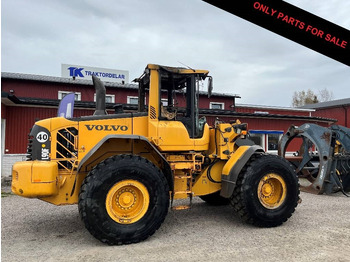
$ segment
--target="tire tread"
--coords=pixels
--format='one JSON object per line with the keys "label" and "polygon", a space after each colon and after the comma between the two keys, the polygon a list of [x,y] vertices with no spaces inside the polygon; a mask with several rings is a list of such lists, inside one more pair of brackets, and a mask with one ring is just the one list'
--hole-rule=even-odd
{"label": "tire tread", "polygon": [[[122,232],[122,230],[117,233],[110,231],[106,234],[96,223],[95,218],[99,216],[99,210],[93,207],[93,201],[89,195],[91,191],[100,186],[104,175],[103,171],[110,169],[118,165],[119,163],[124,161],[133,162],[133,167],[138,167],[147,168],[152,171],[156,170],[157,178],[152,178],[160,183],[161,192],[166,192],[168,195],[169,189],[167,181],[161,170],[148,160],[142,157],[133,155],[118,155],[106,159],[94,167],[85,178],[80,189],[78,207],[80,216],[86,227],[91,234],[102,242],[111,245],[118,245],[136,243],[144,240],[155,233],[164,221],[169,208],[169,198],[159,200],[158,202],[163,206],[157,206],[154,208],[161,209],[160,215],[154,217],[154,221],[151,222],[151,227],[144,231],[144,233],[134,234],[130,239],[130,232]],[[102,224],[102,228],[107,229],[108,222],[104,221]],[[159,196],[155,196],[154,202],[156,202]],[[146,227],[144,225],[140,225],[138,229]]]}
{"label": "tire tread", "polygon": [[[295,210],[298,204],[299,195],[300,191],[298,182],[296,182],[298,186],[297,193],[297,199],[292,205],[288,214],[285,214],[277,219],[273,221],[267,221],[256,217],[251,214],[247,207],[246,199],[244,197],[245,186],[247,182],[248,177],[248,173],[252,171],[256,161],[262,161],[262,158],[277,158],[284,162],[295,172],[293,166],[286,160],[278,156],[271,155],[265,154],[256,154],[251,158],[242,170],[237,180],[235,189],[230,199],[231,204],[233,208],[238,214],[244,222],[260,227],[273,227],[278,226],[287,221],[291,217]],[[295,174],[295,178],[297,181],[297,177]]]}

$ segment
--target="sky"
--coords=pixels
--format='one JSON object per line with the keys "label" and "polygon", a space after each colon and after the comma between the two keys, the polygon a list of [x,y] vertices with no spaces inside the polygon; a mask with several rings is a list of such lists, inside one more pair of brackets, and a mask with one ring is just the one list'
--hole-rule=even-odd
{"label": "sky", "polygon": [[[29,0],[1,0],[1,71],[54,76],[61,76],[61,64],[71,64],[125,70],[129,71],[129,80],[140,76],[148,63],[180,67],[184,64],[192,68],[209,70],[214,80],[214,92],[241,95],[236,103],[287,107],[292,105],[293,92],[310,89],[316,93],[325,88],[332,92],[334,99],[350,98],[350,72],[349,67],[309,49],[199,0],[178,0],[174,1],[154,0],[147,1],[135,0]],[[350,0],[330,0],[326,1],[312,0],[287,0],[287,2],[350,30]]]}

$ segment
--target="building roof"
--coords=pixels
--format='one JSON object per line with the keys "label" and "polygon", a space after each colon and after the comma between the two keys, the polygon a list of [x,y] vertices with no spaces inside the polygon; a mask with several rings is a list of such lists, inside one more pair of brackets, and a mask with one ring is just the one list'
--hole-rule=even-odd
{"label": "building roof", "polygon": [[299,108],[310,109],[318,109],[334,107],[349,106],[350,106],[350,98],[345,98],[343,99],[335,100],[324,102],[313,104],[308,104],[301,107]]}
{"label": "building roof", "polygon": [[[88,85],[92,85],[92,79],[88,80],[77,79],[61,77],[50,76],[38,75],[30,74],[16,73],[6,72],[2,72],[1,74],[1,78],[32,81],[52,82],[57,83],[71,84]],[[135,84],[124,84],[112,82],[104,82],[105,86],[110,87],[126,88],[137,89],[139,85]]]}
{"label": "building roof", "polygon": [[290,111],[307,112],[312,112],[316,111],[315,109],[299,108],[290,107],[272,106],[261,105],[245,104],[236,104],[236,107],[245,108],[252,108],[268,110],[273,110],[286,111]]}
{"label": "building roof", "polygon": [[[1,78],[20,80],[32,81],[47,82],[60,83],[67,84],[88,85],[92,85],[92,80],[86,80],[69,78],[52,76],[37,75],[33,74],[16,73],[6,72],[1,72]],[[138,89],[138,84],[132,84],[128,83],[124,84],[113,82],[104,82],[105,87],[132,89]],[[236,94],[219,93],[213,92],[211,96],[218,97],[225,97],[240,98],[240,96]],[[202,95],[208,95],[208,93],[204,91],[200,91],[199,94]]]}
{"label": "building roof", "polygon": [[[201,115],[214,116],[223,117],[221,116],[232,117],[261,118],[266,119],[280,119],[312,121],[318,121],[320,122],[333,123],[337,121],[334,119],[321,117],[288,115],[274,114],[250,113],[241,112],[237,112],[229,110],[205,109],[199,109],[199,114]],[[10,102],[17,105],[36,106],[54,107],[58,107],[60,100],[52,99],[41,99],[21,97],[16,97],[15,95],[7,93],[8,92],[1,92],[2,101],[8,100]],[[106,103],[106,109],[115,109],[115,107],[119,105],[125,110],[137,110],[138,106],[129,104],[122,104]],[[76,108],[95,109],[95,102],[75,101],[74,107]],[[179,108],[177,112],[185,112],[185,108]]]}

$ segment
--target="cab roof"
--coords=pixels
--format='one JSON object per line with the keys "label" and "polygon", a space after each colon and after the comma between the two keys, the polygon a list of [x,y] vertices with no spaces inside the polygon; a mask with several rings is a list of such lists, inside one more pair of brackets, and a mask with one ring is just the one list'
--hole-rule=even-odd
{"label": "cab roof", "polygon": [[160,70],[158,69],[164,70],[170,73],[177,74],[187,74],[185,75],[192,74],[199,74],[205,76],[209,74],[209,71],[207,70],[201,70],[189,68],[177,67],[173,67],[165,66],[154,64],[149,64],[146,66],[146,70],[147,69],[153,70],[151,69]]}

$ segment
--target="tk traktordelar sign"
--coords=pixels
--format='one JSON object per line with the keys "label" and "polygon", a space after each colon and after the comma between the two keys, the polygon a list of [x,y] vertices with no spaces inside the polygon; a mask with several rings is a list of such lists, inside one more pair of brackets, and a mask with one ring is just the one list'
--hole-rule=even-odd
{"label": "tk traktordelar sign", "polygon": [[82,79],[91,80],[93,74],[99,78],[103,81],[107,82],[128,83],[129,81],[129,72],[124,70],[120,70],[101,68],[85,66],[77,65],[62,64],[61,69],[61,76],[64,77],[70,78],[74,77],[76,79]]}

